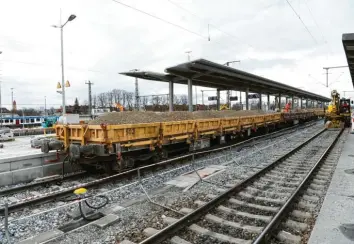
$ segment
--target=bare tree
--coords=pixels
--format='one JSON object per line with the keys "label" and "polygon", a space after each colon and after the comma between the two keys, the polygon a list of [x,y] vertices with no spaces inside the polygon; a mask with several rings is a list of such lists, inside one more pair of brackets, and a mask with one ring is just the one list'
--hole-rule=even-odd
{"label": "bare tree", "polygon": [[93,95],[92,98],[92,104],[93,108],[96,108],[97,104],[97,95]]}
{"label": "bare tree", "polygon": [[113,92],[107,92],[106,94],[107,102],[107,106],[111,108],[113,105],[114,98],[113,96]]}
{"label": "bare tree", "polygon": [[125,108],[126,107],[127,97],[127,91],[123,90],[122,91],[122,104]]}
{"label": "bare tree", "polygon": [[180,102],[180,104],[185,105],[189,104],[188,103],[188,100],[187,95],[181,95],[179,96]]}
{"label": "bare tree", "polygon": [[122,90],[117,89],[113,89],[112,91],[113,99],[115,103],[122,103]]}
{"label": "bare tree", "polygon": [[157,106],[161,104],[161,97],[159,96],[152,96],[151,101],[152,105]]}
{"label": "bare tree", "polygon": [[134,93],[132,92],[125,92],[126,99],[127,105],[130,111],[131,109],[132,111],[133,103]]}
{"label": "bare tree", "polygon": [[168,105],[169,104],[168,99],[168,95],[163,95],[161,98],[161,104],[164,105]]}
{"label": "bare tree", "polygon": [[148,97],[144,96],[143,98],[142,96],[140,100],[142,105],[145,110],[146,108],[146,107],[148,104]]}
{"label": "bare tree", "polygon": [[174,104],[178,105],[182,104],[180,102],[180,100],[177,95],[173,95],[173,98]]}
{"label": "bare tree", "polygon": [[100,93],[97,97],[98,106],[101,107],[106,107],[107,103],[107,100],[106,93]]}

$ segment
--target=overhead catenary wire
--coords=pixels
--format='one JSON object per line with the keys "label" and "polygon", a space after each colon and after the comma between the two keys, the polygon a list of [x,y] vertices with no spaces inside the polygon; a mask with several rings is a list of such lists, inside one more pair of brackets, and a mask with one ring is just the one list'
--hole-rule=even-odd
{"label": "overhead catenary wire", "polygon": [[317,40],[316,39],[311,32],[304,22],[301,18],[299,14],[296,11],[288,0],[285,1],[287,2],[289,6],[295,14],[299,19],[305,28],[316,44],[318,44]]}
{"label": "overhead catenary wire", "polygon": [[[228,36],[233,38],[240,43],[245,44],[249,47],[255,49],[253,46],[248,43],[245,43],[242,41],[237,37],[223,30],[219,27],[209,22],[208,23],[208,28],[209,26],[209,25],[215,29]],[[168,2],[190,14],[202,21],[205,21],[205,19],[194,13],[178,4],[170,0],[167,0]],[[208,31],[209,33],[209,30]]]}
{"label": "overhead catenary wire", "polygon": [[314,16],[311,10],[306,1],[305,0],[305,5],[309,12],[311,17],[313,20],[320,33],[324,43],[326,44],[331,54],[333,55],[333,53],[330,46],[323,33],[323,32],[318,23],[314,17]]}
{"label": "overhead catenary wire", "polygon": [[157,19],[168,24],[176,27],[190,33],[195,35],[199,37],[207,40],[208,38],[205,36],[201,35],[201,34],[194,31],[188,29],[180,25],[174,23],[162,18],[139,9],[127,4],[121,2],[117,0],[111,0],[114,2],[121,5],[139,12],[149,16],[153,18]]}
{"label": "overhead catenary wire", "polygon": [[[176,27],[190,33],[195,35],[203,39],[204,40],[209,42],[209,40],[210,36],[204,36],[201,34],[194,31],[188,29],[180,25],[174,23],[162,18],[139,9],[129,5],[121,2],[117,0],[111,0],[114,2],[119,4],[123,6],[139,12],[144,14],[161,21],[168,24]],[[222,42],[213,40],[215,41],[209,43],[217,43],[225,47],[226,47]],[[249,59],[253,59],[247,55],[244,55]],[[229,49],[230,47],[231,46],[227,46]]]}

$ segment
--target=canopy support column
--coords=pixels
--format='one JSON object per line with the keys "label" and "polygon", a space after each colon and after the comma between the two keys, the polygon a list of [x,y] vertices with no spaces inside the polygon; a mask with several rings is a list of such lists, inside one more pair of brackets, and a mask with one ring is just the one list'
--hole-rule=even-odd
{"label": "canopy support column", "polygon": [[267,94],[267,109],[269,112],[270,108],[270,94]]}
{"label": "canopy support column", "polygon": [[188,98],[189,112],[193,112],[193,108],[192,93],[192,80],[190,79],[188,79]]}
{"label": "canopy support column", "polygon": [[220,108],[220,89],[217,89],[217,108],[216,108],[219,112]]}
{"label": "canopy support column", "polygon": [[262,110],[262,95],[263,94],[259,93],[259,109]]}
{"label": "canopy support column", "polygon": [[174,100],[173,102],[174,94],[174,86],[173,81],[169,81],[169,111],[172,112],[173,110],[173,106]]}
{"label": "canopy support column", "polygon": [[248,99],[249,93],[249,88],[247,88],[246,91],[246,110],[249,110],[249,97]]}

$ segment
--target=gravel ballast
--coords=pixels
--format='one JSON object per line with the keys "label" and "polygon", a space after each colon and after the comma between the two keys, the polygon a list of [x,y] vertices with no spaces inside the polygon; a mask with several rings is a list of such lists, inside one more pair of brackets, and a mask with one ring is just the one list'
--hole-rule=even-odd
{"label": "gravel ballast", "polygon": [[[255,147],[245,148],[240,151],[233,151],[232,155],[226,156],[224,152],[216,153],[196,160],[194,166],[196,168],[214,164],[231,164],[236,167],[231,167],[235,172],[239,171],[239,176],[244,175],[247,170],[240,170],[240,164],[242,168],[264,163],[265,155],[269,154],[275,156],[267,149],[262,149],[271,143],[279,143],[276,149],[285,149],[290,147],[294,147],[291,142],[299,141],[299,138],[304,137],[308,138],[316,131],[322,127],[322,125],[318,125],[296,132],[297,136],[290,135],[285,135],[272,140],[266,140],[262,143],[258,144],[256,150],[260,149],[259,153],[254,153],[252,157],[247,157],[247,161],[242,160],[242,156],[248,155],[250,152],[254,152]],[[24,239],[28,237],[57,227],[68,221],[67,215],[64,217],[65,214],[77,208],[77,204],[66,205],[55,210],[56,214],[54,215],[49,212],[35,215],[28,218],[24,218],[25,217],[36,212],[42,211],[65,204],[61,202],[44,204],[38,208],[30,208],[20,213],[15,213],[11,214],[12,220],[10,224],[13,236],[15,240]],[[92,243],[114,243],[115,238],[115,234],[119,234],[121,229],[126,229],[130,226],[125,225],[121,227],[120,222],[112,226],[112,235],[102,230],[96,232],[92,231],[97,227],[90,226],[74,231],[78,238],[76,242],[71,242],[67,240],[72,240],[72,235],[67,235],[60,241],[54,243],[79,243],[86,240]],[[164,186],[165,182],[179,175],[194,170],[190,165],[177,168],[173,166],[166,170],[164,174],[156,175],[143,181],[143,184],[146,190],[152,190]],[[128,200],[135,199],[143,195],[142,189],[135,183],[132,185],[106,193],[110,200],[108,207],[123,203]],[[207,194],[217,194],[217,187],[209,184],[198,184],[183,196],[179,191],[169,191],[164,200],[175,199],[180,196],[189,197],[194,200],[194,195]],[[138,206],[142,206],[151,209],[149,202],[141,205],[132,207],[132,213],[137,212],[145,212]],[[137,214],[134,218],[140,217],[144,219],[145,217]],[[121,183],[115,185],[114,188],[124,184]],[[273,156],[267,156],[270,160]],[[131,221],[133,225],[138,223]],[[20,220],[14,220],[19,218],[23,218]],[[97,236],[92,234],[97,232]],[[128,184],[127,180],[123,183]],[[112,188],[104,187],[107,189],[113,189]],[[39,220],[40,222],[34,226]],[[81,235],[78,233],[86,233]],[[82,239],[84,234],[86,237]],[[144,177],[149,177],[149,174]],[[92,199],[93,203],[96,200]]]}
{"label": "gravel ballast", "polygon": [[133,124],[144,123],[165,122],[178,121],[200,119],[222,118],[244,116],[260,115],[269,113],[273,112],[268,112],[255,110],[241,111],[227,110],[225,111],[203,111],[187,112],[183,111],[167,112],[140,112],[136,111],[122,112],[114,112],[106,113],[93,120],[88,123],[94,125],[105,124]]}

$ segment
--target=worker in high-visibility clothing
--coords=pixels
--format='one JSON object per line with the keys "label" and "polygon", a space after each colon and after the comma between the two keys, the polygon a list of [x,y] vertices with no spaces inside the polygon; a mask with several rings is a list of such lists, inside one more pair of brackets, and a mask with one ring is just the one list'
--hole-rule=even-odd
{"label": "worker in high-visibility clothing", "polygon": [[285,112],[289,112],[291,108],[291,104],[289,101],[285,106]]}

